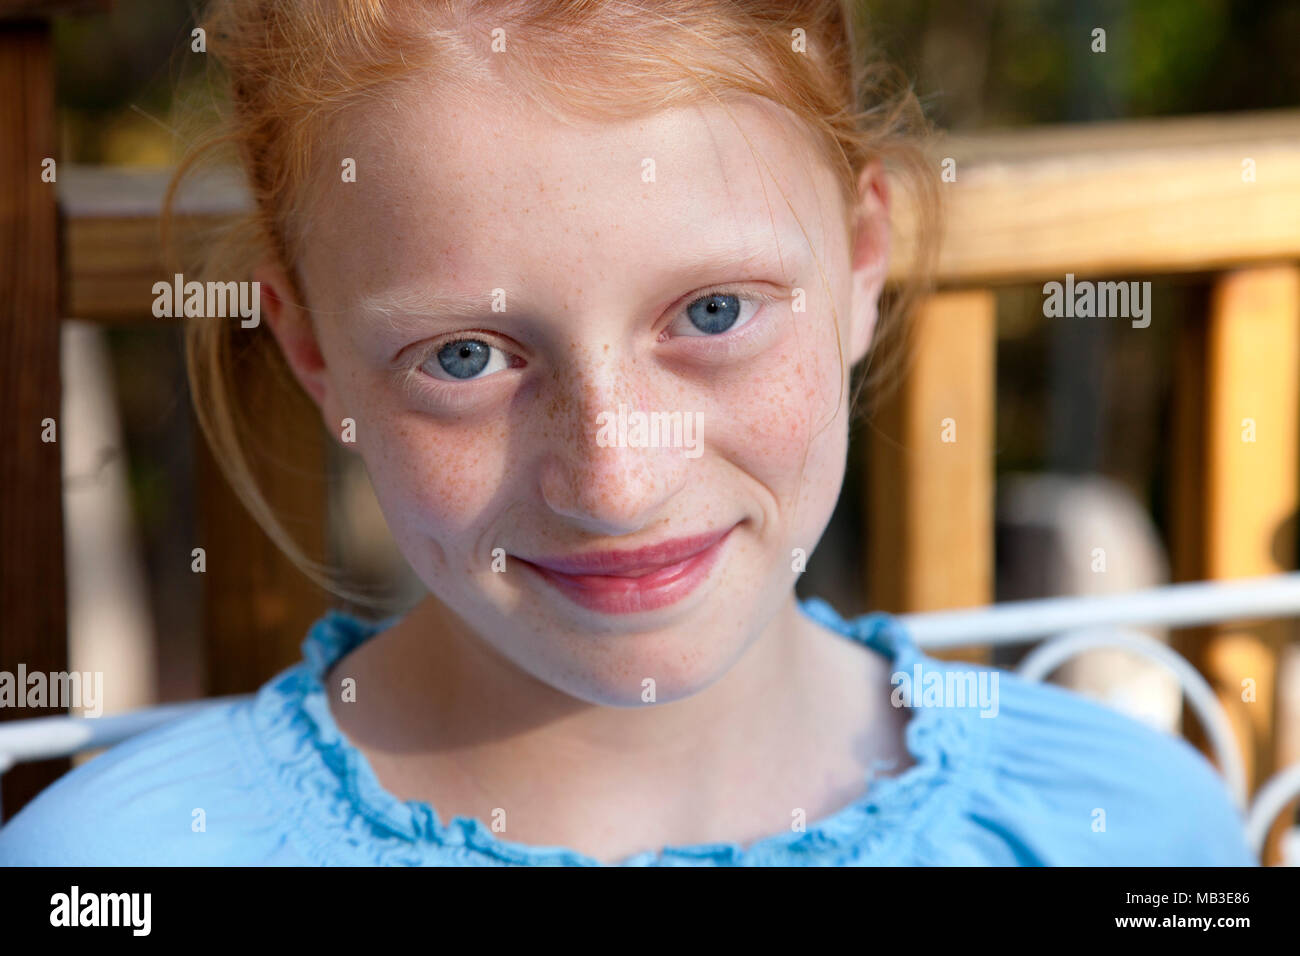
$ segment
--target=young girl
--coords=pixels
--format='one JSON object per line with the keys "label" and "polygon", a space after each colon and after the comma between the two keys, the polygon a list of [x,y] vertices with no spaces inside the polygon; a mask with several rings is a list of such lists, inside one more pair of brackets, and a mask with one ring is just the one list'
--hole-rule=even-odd
{"label": "young girl", "polygon": [[283,359],[342,448],[361,456],[399,548],[430,594],[407,613],[374,623],[334,611],[310,629],[301,662],[265,684],[252,702],[217,706],[131,740],[66,775],[0,831],[0,857],[5,863],[542,865],[1252,864],[1239,817],[1214,770],[1192,747],[1064,690],[999,675],[992,701],[926,700],[903,691],[916,673],[978,677],[975,668],[927,658],[887,615],[844,621],[824,602],[795,599],[796,553],[815,548],[842,488],[850,423],[850,372],[904,314],[876,317],[889,257],[891,181],[913,187],[921,264],[933,252],[938,171],[927,162],[916,100],[860,66],[845,8],[834,0],[445,0],[222,0],[208,10],[207,43],[229,76],[230,130],[257,204],[241,267],[211,277],[260,282],[263,325],[197,318],[189,332],[195,400],[210,442],[254,512],[288,549],[293,545],[249,479],[233,352],[267,347]]}

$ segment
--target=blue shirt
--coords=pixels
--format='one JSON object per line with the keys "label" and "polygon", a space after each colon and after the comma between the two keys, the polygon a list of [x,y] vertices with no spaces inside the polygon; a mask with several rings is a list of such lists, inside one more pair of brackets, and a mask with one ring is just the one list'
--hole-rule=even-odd
{"label": "blue shirt", "polygon": [[[1213,767],[1189,744],[1058,686],[1032,683],[998,670],[996,717],[977,706],[928,706],[918,687],[904,738],[915,762],[899,774],[872,780],[860,798],[821,820],[749,844],[713,843],[648,850],[625,859],[622,865],[1256,865],[1238,812]],[[429,803],[400,800],[382,788],[365,758],[341,733],[328,708],[322,679],[334,662],[393,621],[367,622],[332,610],[314,624],[302,646],[304,659],[263,685],[252,700],[217,705],[132,738],[65,774],[0,829],[0,865],[600,865],[577,850],[512,843],[475,818],[455,817],[444,823]],[[894,675],[972,670],[973,666],[924,656],[895,619],[880,613],[846,622],[819,598],[802,603],[804,614],[890,658]]]}

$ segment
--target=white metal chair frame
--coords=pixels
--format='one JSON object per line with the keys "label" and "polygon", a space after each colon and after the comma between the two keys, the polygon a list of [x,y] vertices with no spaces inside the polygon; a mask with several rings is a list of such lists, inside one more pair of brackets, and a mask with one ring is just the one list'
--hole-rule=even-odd
{"label": "white metal chair frame", "polygon": [[[1131,628],[1138,626],[1186,627],[1238,620],[1256,620],[1300,616],[1300,572],[1246,580],[1171,585],[1127,594],[1010,602],[985,608],[900,615],[899,619],[923,650],[981,645],[1039,644],[1019,665],[1019,673],[1028,680],[1041,681],[1067,660],[1083,652],[1102,647],[1119,647],[1160,663],[1172,672],[1204,726],[1233,800],[1246,814],[1246,833],[1256,856],[1261,856],[1272,821],[1300,794],[1300,763],[1283,769],[1262,785],[1249,806],[1243,762],[1228,718],[1212,689],[1190,663],[1161,643]],[[107,747],[202,708],[244,699],[248,694],[161,706],[96,718],[62,716],[0,723],[0,774],[19,762],[49,759]]]}
{"label": "white metal chair frame", "polygon": [[1233,621],[1260,620],[1300,616],[1300,572],[1258,578],[1172,585],[1117,595],[1057,598],[1006,603],[985,608],[900,615],[900,619],[923,649],[1032,643],[1048,637],[1021,661],[1019,673],[1038,682],[1074,655],[1099,647],[1117,647],[1140,654],[1165,666],[1173,673],[1205,729],[1234,802],[1245,812],[1247,837],[1257,857],[1261,857],[1272,822],[1300,792],[1300,763],[1284,769],[1265,782],[1249,804],[1243,763],[1229,719],[1213,690],[1189,662],[1160,642],[1131,629],[1136,626],[1188,627]]}

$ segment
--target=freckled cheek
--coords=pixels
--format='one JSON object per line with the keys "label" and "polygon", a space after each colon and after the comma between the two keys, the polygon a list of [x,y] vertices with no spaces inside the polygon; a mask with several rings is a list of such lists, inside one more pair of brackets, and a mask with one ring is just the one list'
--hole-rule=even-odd
{"label": "freckled cheek", "polygon": [[403,531],[440,538],[445,546],[452,543],[447,539],[469,531],[490,518],[485,512],[498,500],[503,481],[511,480],[502,441],[492,425],[473,429],[439,426],[426,419],[419,419],[378,431],[370,447],[363,450],[376,492],[385,512],[403,522]]}
{"label": "freckled cheek", "polygon": [[[796,475],[805,453],[813,454],[819,446],[818,432],[827,430],[840,402],[840,366],[833,328],[828,335],[788,335],[748,364],[745,375],[716,392],[712,412],[705,421],[706,440],[764,467],[764,471],[788,471]],[[713,426],[713,435],[707,438],[709,425]]]}

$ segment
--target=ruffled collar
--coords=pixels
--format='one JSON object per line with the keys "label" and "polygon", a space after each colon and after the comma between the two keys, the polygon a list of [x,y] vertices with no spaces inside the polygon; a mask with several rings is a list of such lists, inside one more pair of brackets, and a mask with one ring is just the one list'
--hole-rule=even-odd
{"label": "ruffled collar", "polygon": [[[369,863],[403,865],[439,863],[600,866],[598,860],[568,848],[530,845],[503,840],[478,819],[456,816],[444,824],[431,804],[414,800],[402,801],[382,787],[364,755],[348,741],[331,715],[323,681],[333,664],[368,639],[393,625],[399,616],[370,622],[333,609],[313,624],[302,646],[303,660],[264,686],[253,705],[258,737],[309,850],[321,863],[360,862],[346,858],[349,852]],[[732,842],[671,846],[635,854],[618,865],[787,865],[886,862],[909,842],[922,840],[927,822],[952,802],[964,779],[957,769],[968,765],[984,722],[970,719],[970,710],[916,707],[906,728],[905,743],[915,762],[897,776],[871,778],[865,793],[852,803],[798,831],[775,834],[744,847]],[[819,623],[888,657],[896,672],[908,672],[921,660],[942,667],[944,662],[926,659],[897,620],[880,612],[846,622],[821,598],[801,602],[803,612]]]}

